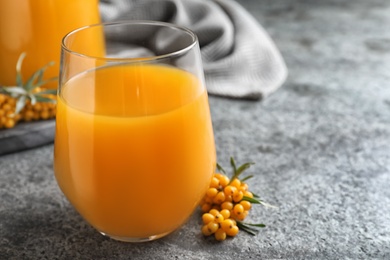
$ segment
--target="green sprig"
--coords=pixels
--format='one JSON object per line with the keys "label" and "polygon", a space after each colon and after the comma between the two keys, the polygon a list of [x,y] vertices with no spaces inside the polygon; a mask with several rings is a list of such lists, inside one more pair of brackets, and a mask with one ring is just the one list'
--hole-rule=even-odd
{"label": "green sprig", "polygon": [[24,83],[21,71],[23,61],[26,57],[26,53],[22,53],[19,57],[16,66],[16,86],[0,86],[0,92],[16,99],[16,105],[14,115],[18,114],[23,109],[26,104],[27,100],[31,100],[30,101],[33,106],[37,102],[43,102],[56,103],[57,100],[46,97],[45,95],[53,94],[54,96],[58,91],[54,89],[49,89],[37,92],[35,90],[40,87],[52,81],[58,80],[56,76],[47,80],[43,80],[43,75],[47,68],[54,65],[54,62],[50,62],[35,72],[29,77],[25,83]]}
{"label": "green sprig", "polygon": [[[233,169],[233,174],[229,184],[235,179],[239,179],[239,176],[252,165],[255,163],[250,162],[242,164],[242,165],[237,168],[235,161],[233,157],[230,158],[230,163]],[[254,176],[250,176],[243,178],[246,180],[251,178]]]}
{"label": "green sprig", "polygon": [[247,233],[254,236],[259,232],[259,230],[255,228],[263,228],[267,226],[264,224],[258,224],[246,223],[239,221],[236,222],[239,229],[242,230]]}

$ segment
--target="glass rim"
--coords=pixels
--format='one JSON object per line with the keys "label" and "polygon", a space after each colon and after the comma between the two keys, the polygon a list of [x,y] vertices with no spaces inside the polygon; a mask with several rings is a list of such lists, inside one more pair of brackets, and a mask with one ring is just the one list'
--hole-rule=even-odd
{"label": "glass rim", "polygon": [[[118,20],[120,21],[107,22],[103,22],[80,27],[73,30],[64,35],[61,41],[61,49],[73,55],[79,56],[84,58],[95,59],[110,61],[126,62],[137,61],[154,61],[174,57],[186,53],[192,49],[198,44],[198,38],[196,34],[191,30],[183,26],[182,26],[167,22],[147,20]],[[151,56],[133,57],[112,57],[96,56],[84,54],[80,52],[72,50],[66,44],[66,40],[73,35],[77,34],[78,32],[86,30],[91,28],[100,27],[116,26],[119,25],[143,25],[156,26],[175,29],[181,31],[186,34],[190,36],[192,40],[190,44],[178,50],[164,54]]]}

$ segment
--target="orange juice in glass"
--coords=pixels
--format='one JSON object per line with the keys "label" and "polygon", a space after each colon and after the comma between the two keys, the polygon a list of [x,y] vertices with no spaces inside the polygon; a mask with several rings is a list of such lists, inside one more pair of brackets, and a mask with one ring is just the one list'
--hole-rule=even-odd
{"label": "orange juice in glass", "polygon": [[[24,60],[22,69],[23,79],[26,80],[36,71],[48,63],[54,61],[54,66],[48,68],[44,77],[51,78],[58,76],[60,56],[60,48],[61,40],[66,33],[76,28],[100,22],[100,16],[98,8],[98,0],[0,0],[0,85],[13,86],[16,84],[16,63],[21,53],[26,52],[26,57]],[[44,87],[57,88],[57,83],[53,82]],[[102,46],[96,44],[89,47],[102,49]]]}
{"label": "orange juice in glass", "polygon": [[[67,35],[62,43],[62,63],[57,110],[54,158],[55,175],[61,189],[71,203],[87,222],[103,234],[118,240],[132,242],[149,241],[166,235],[180,227],[192,213],[205,193],[213,173],[216,162],[214,139],[197,38],[191,31],[170,24],[155,22],[136,21],[96,25],[82,28]],[[104,56],[91,49],[83,50],[76,43],[88,34],[93,35],[94,30],[104,32],[106,51]],[[89,65],[81,67],[80,62]]]}

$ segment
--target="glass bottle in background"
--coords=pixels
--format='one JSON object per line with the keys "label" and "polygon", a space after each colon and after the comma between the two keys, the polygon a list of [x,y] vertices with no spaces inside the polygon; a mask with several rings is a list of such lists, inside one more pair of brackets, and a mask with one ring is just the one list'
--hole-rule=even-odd
{"label": "glass bottle in background", "polygon": [[[61,40],[64,35],[75,28],[101,22],[98,6],[98,0],[0,0],[0,85],[13,86],[16,84],[16,63],[21,53],[25,52],[26,56],[23,62],[22,70],[23,80],[27,80],[33,73],[51,61],[55,62],[54,66],[49,67],[45,73],[45,79],[47,79],[58,76],[61,45]],[[84,42],[90,48],[102,48],[101,43],[93,44],[90,42]],[[52,82],[44,87],[51,88],[57,88],[57,82]]]}

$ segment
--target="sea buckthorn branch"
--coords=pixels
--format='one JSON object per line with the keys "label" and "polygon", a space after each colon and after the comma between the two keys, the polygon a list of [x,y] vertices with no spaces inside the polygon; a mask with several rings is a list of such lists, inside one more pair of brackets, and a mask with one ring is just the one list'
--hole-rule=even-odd
{"label": "sea buckthorn branch", "polygon": [[11,128],[20,120],[29,121],[34,120],[47,119],[55,117],[56,94],[57,90],[53,89],[43,89],[42,86],[57,79],[56,77],[45,80],[43,78],[44,73],[48,67],[53,65],[55,62],[50,62],[32,74],[24,84],[21,71],[23,61],[27,53],[22,53],[19,57],[16,66],[16,86],[0,86],[0,128]]}
{"label": "sea buckthorn branch", "polygon": [[219,241],[225,240],[228,236],[232,237],[238,234],[239,230],[246,232],[254,236],[258,230],[255,228],[264,228],[265,224],[255,224],[243,222],[252,207],[252,204],[261,204],[264,206],[272,206],[260,200],[259,196],[250,192],[246,181],[253,178],[253,174],[240,179],[241,174],[255,163],[245,163],[237,167],[232,156],[229,161],[233,171],[231,178],[227,177],[226,172],[222,166],[218,164],[216,166],[219,173],[214,173],[209,187],[201,203],[201,208],[204,213],[202,217],[203,224],[202,229],[202,233],[206,236],[214,235],[215,239]]}

